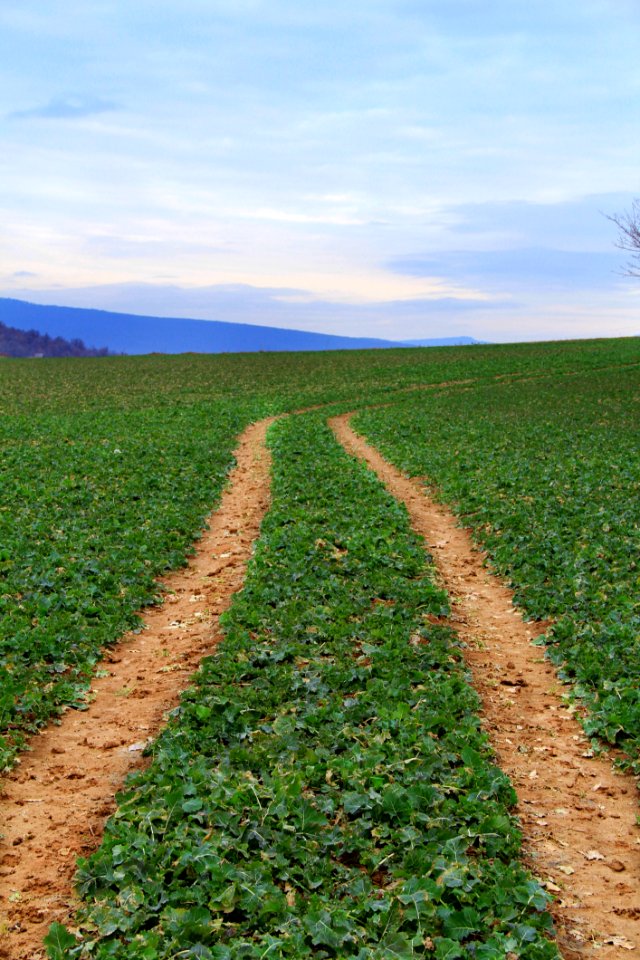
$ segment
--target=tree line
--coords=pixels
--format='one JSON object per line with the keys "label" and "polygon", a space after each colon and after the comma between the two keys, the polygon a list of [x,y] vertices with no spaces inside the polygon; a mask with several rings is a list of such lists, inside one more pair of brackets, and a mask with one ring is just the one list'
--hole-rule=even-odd
{"label": "tree line", "polygon": [[47,334],[42,334],[34,329],[26,331],[11,327],[0,322],[0,355],[17,358],[40,357],[99,357],[111,355],[106,347],[97,349],[87,347],[81,339],[76,338],[69,340],[59,336],[52,337]]}

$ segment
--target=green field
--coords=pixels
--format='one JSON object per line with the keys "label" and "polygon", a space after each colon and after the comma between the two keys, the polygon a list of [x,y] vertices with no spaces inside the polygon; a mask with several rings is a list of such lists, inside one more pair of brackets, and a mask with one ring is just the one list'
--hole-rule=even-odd
{"label": "green field", "polygon": [[139,622],[138,609],[159,599],[154,576],[182,564],[225,483],[237,436],[246,424],[261,417],[322,405],[323,411],[284,419],[271,431],[275,493],[244,588],[226,618],[226,637],[217,656],[207,659],[169,727],[153,747],[154,763],[124,791],[101,850],[80,868],[79,883],[86,900],[82,944],[60,927],[50,933],[51,957],[411,957],[555,957],[541,888],[518,866],[518,831],[509,814],[513,790],[492,763],[454,636],[429,621],[449,609],[404,515],[372,476],[343,455],[322,424],[330,412],[360,410],[353,425],[395,463],[452,506],[487,550],[493,566],[511,582],[526,616],[553,620],[548,650],[586,709],[585,728],[640,768],[639,620],[640,616],[640,531],[638,439],[640,340],[342,353],[5,361],[0,367],[2,482],[0,492],[0,727],[3,766],[10,766],[29,734],[66,707],[79,708],[101,650]]}

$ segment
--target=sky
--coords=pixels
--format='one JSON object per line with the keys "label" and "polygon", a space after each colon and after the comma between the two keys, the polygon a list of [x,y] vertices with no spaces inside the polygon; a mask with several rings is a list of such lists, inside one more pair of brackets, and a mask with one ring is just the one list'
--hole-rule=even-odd
{"label": "sky", "polygon": [[111,309],[144,314],[236,321],[396,340],[463,335],[496,342],[640,334],[640,281],[624,275],[626,259],[609,216],[626,212],[640,192],[640,4],[635,0],[314,0],[86,0],[71,10],[67,0],[1,0],[0,22],[0,294],[41,303]]}

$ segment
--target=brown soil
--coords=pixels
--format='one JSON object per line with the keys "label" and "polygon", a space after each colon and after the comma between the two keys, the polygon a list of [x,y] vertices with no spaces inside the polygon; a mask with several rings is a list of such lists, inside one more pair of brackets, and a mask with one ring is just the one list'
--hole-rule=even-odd
{"label": "brown soil", "polygon": [[571,707],[563,701],[561,686],[550,663],[532,642],[549,624],[524,622],[514,605],[511,591],[486,569],[484,555],[473,546],[468,532],[458,526],[453,514],[427,497],[420,482],[406,477],[352,431],[347,414],[329,421],[337,436],[349,452],[366,462],[381,478],[391,493],[406,504],[414,529],[425,539],[453,606],[451,623],[464,643],[467,661],[483,704],[482,717],[501,768],[509,775],[518,795],[517,813],[521,821],[528,865],[555,898],[552,908],[561,952],[567,958],[601,957],[605,960],[625,956],[640,944],[640,830],[637,825],[638,795],[634,779],[615,770],[607,758],[596,759]]}
{"label": "brown soil", "polygon": [[202,657],[211,653],[220,639],[218,619],[242,584],[245,568],[269,499],[270,458],[264,444],[269,419],[249,427],[241,437],[236,454],[237,461],[218,509],[213,513],[188,566],[162,581],[167,595],[164,604],[144,610],[145,628],[137,635],[128,635],[106,656],[93,683],[86,712],[68,711],[58,726],[51,726],[31,741],[31,749],[1,785],[3,819],[0,846],[0,958],[7,960],[35,960],[46,955],[41,943],[52,921],[72,921],[76,904],[73,887],[76,859],[98,847],[105,820],[114,809],[114,795],[128,773],[144,764],[141,754],[145,744],[159,732],[168,711],[174,707]]}

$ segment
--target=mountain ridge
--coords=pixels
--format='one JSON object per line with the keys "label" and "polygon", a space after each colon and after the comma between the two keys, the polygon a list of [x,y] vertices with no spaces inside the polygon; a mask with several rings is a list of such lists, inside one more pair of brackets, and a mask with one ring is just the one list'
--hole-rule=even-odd
{"label": "mountain ridge", "polygon": [[[111,353],[137,354],[194,352],[199,353],[297,351],[321,351],[341,349],[386,349],[431,344],[427,341],[402,342],[369,337],[354,337],[224,321],[157,317],[87,308],[35,304],[22,300],[0,297],[0,322],[21,330],[37,330],[44,335],[101,344]],[[440,338],[431,345],[448,345],[472,342],[471,338]]]}

